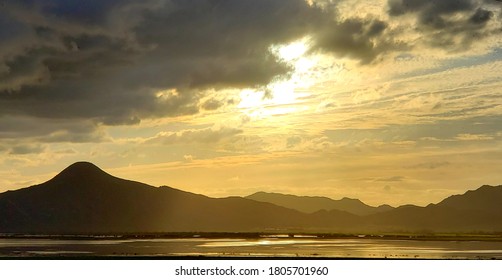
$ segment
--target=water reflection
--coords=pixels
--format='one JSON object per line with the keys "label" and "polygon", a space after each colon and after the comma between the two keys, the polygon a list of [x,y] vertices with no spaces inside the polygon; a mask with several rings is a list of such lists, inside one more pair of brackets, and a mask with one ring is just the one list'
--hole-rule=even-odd
{"label": "water reflection", "polygon": [[257,246],[263,246],[280,245],[303,244],[320,243],[323,241],[315,240],[308,240],[286,239],[268,239],[246,240],[233,240],[228,240],[220,241],[214,241],[212,240],[203,244],[197,246],[202,247],[234,247]]}
{"label": "water reflection", "polygon": [[359,238],[349,239],[329,239],[306,237],[275,237],[270,236],[262,238],[247,239],[243,238],[174,238],[154,239],[82,240],[64,240],[52,239],[0,238],[0,256],[91,256],[164,256],[168,257],[185,256],[202,256],[289,257],[366,258],[401,258],[434,259],[502,259],[502,242],[486,241],[481,242],[465,241],[426,241],[404,240],[366,239]]}

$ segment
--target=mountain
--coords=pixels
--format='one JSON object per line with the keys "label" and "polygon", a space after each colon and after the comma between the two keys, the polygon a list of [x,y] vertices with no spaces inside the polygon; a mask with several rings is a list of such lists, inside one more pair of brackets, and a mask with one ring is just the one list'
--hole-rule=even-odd
{"label": "mountain", "polygon": [[402,206],[390,211],[376,214],[368,216],[366,222],[369,229],[374,229],[390,231],[463,232],[490,231],[494,231],[498,232],[502,231],[502,186],[485,186],[469,191],[461,195],[454,195],[447,198],[437,204],[431,204],[425,207],[411,206]]}
{"label": "mountain", "polygon": [[[457,232],[502,231],[502,186],[484,186],[476,190],[449,197],[437,204],[431,204],[426,207],[406,206],[363,216],[335,209],[307,213],[273,204],[240,197],[213,198],[168,187],[156,187],[115,177],[107,173],[90,163],[78,162],[68,167],[55,177],[41,184],[22,189],[0,193],[0,233],[47,234],[147,233],[158,232],[350,232],[394,232],[398,231],[415,232]],[[341,200],[351,205],[361,205],[360,200]],[[332,201],[320,198],[318,203]]]}
{"label": "mountain", "polygon": [[485,185],[475,190],[470,190],[462,195],[454,195],[447,198],[440,202],[437,206],[445,207],[462,210],[475,211],[488,211],[500,214],[502,214],[502,186],[497,186],[497,187]]}
{"label": "mountain", "polygon": [[357,220],[348,213],[341,212],[337,215],[345,218],[338,223],[337,220],[319,220],[304,213],[267,203],[254,201],[238,197],[212,198],[167,187],[156,187],[111,176],[94,165],[86,162],[79,162],[70,166],[50,180],[39,185],[0,194],[0,232],[37,233],[91,233],[114,232],[166,232],[189,231],[254,231],[293,230],[300,231],[306,228],[323,228],[327,226],[340,229],[352,227]]}
{"label": "mountain", "polygon": [[394,209],[394,208],[388,205],[382,205],[378,207],[373,207],[365,204],[358,199],[344,198],[339,200],[335,200],[325,197],[299,196],[276,193],[258,192],[245,197],[256,201],[266,202],[307,213],[313,213],[322,210],[338,210],[348,212],[356,215],[363,216],[388,211]]}

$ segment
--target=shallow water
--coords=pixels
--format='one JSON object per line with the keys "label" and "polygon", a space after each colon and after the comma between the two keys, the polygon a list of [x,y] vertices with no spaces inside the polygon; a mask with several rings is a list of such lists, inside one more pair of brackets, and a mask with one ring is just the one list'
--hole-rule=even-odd
{"label": "shallow water", "polygon": [[193,256],[255,257],[307,257],[330,258],[386,258],[427,259],[502,259],[502,242],[482,241],[427,241],[405,240],[369,239],[364,238],[344,239],[325,239],[309,237],[295,238],[273,237],[249,239],[227,238],[185,238],[108,240],[104,239],[84,240],[39,239],[19,238],[0,238],[0,256],[7,257],[45,257],[130,256],[158,256],[162,257]]}

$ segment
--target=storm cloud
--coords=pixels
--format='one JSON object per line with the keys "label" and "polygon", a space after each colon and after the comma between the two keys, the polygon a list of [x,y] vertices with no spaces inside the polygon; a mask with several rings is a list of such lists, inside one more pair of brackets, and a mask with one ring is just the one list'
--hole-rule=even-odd
{"label": "storm cloud", "polygon": [[[130,1],[86,1],[76,6],[66,1],[54,1],[41,3],[30,1],[6,2],[0,16],[0,39],[3,43],[0,48],[0,114],[14,116],[24,115],[52,119],[78,119],[87,118],[106,125],[135,124],[143,118],[196,114],[201,106],[207,109],[209,104],[199,105],[204,89],[219,88],[243,88],[263,86],[278,76],[289,74],[290,67],[277,59],[268,50],[272,44],[287,43],[304,35],[321,12],[300,0],[288,1],[287,6],[281,1],[199,1],[145,1],[140,4]],[[177,94],[159,96],[158,92],[167,89],[176,90]]]}
{"label": "storm cloud", "polygon": [[347,19],[340,21],[334,21],[324,26],[320,31],[316,32],[314,36],[315,42],[315,48],[329,53],[333,53],[340,57],[349,57],[357,59],[364,64],[373,62],[379,55],[393,51],[400,50],[404,50],[409,48],[406,43],[394,40],[390,35],[393,31],[388,28],[388,24],[383,21],[375,19]]}
{"label": "storm cloud", "polygon": [[463,0],[444,0],[440,1],[428,0],[388,0],[388,14],[392,17],[398,17],[408,15],[415,17],[417,22],[416,29],[424,35],[424,39],[432,46],[442,48],[447,48],[455,50],[464,50],[469,48],[473,42],[496,34],[500,34],[500,25],[498,24],[494,27],[486,27],[493,20],[495,13],[489,9],[500,9],[500,3],[493,1]]}
{"label": "storm cloud", "polygon": [[[0,16],[0,118],[32,118],[44,126],[55,120],[84,120],[97,130],[100,125],[134,125],[146,118],[170,117],[197,114],[200,110],[216,110],[221,103],[205,101],[205,90],[262,88],[273,81],[288,76],[293,69],[290,65],[279,59],[269,50],[272,45],[286,44],[305,37],[312,39],[311,50],[354,59],[364,64],[376,63],[386,53],[410,48],[410,44],[394,38],[397,30],[383,19],[340,14],[335,5],[317,5],[301,0],[150,0],[138,2],[125,0],[72,2],[60,0],[43,2],[25,0],[21,1],[3,1]],[[415,15],[425,32],[432,30],[431,41],[440,46],[450,45],[459,35],[467,46],[477,36],[488,36],[485,26],[494,18],[493,12],[482,7],[481,3],[469,0],[445,1],[390,0],[388,13],[392,17]],[[61,130],[49,124],[45,133],[55,133]],[[8,134],[14,138],[26,134],[27,128],[20,127],[18,135]],[[458,20],[451,17],[455,13],[467,15]]]}

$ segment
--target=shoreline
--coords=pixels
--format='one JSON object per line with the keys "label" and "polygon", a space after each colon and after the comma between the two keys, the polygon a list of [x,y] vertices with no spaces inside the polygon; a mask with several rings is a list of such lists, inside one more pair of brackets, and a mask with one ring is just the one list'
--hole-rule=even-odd
{"label": "shoreline", "polygon": [[286,233],[256,232],[168,232],[164,233],[109,233],[89,234],[85,233],[73,234],[37,234],[25,233],[0,233],[0,239],[37,239],[60,240],[127,240],[134,239],[138,240],[147,239],[219,239],[223,238],[238,239],[261,239],[265,238],[284,239],[317,239],[321,240],[338,239],[365,239],[388,240],[436,241],[479,241],[502,242],[502,233],[432,233],[428,234],[416,233],[366,233],[362,234],[358,233]]}

